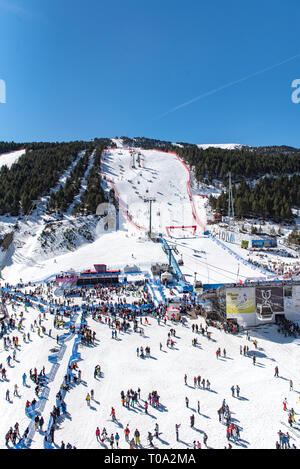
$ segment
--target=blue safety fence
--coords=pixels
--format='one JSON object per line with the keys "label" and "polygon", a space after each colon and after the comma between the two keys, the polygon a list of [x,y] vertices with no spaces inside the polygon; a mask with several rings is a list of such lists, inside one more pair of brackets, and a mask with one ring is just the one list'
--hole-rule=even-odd
{"label": "blue safety fence", "polygon": [[[81,356],[79,350],[78,352],[78,347],[81,341],[80,336],[80,332],[78,332],[77,336],[74,341],[70,358],[69,359],[67,367],[67,371],[69,370],[71,365],[80,360]],[[50,430],[53,424],[53,418],[51,414],[49,420],[47,427],[47,431],[45,432],[44,443],[44,449],[54,449],[53,442],[48,441],[49,436],[50,434]],[[86,325],[86,319],[85,321],[86,312],[82,311],[81,321],[80,326]],[[65,399],[66,391],[61,386],[60,390],[61,396],[61,401]],[[60,337],[60,341],[64,342],[69,337],[70,333]],[[62,411],[61,403],[56,398],[56,406],[59,406]],[[74,324],[76,319],[75,316],[71,322]],[[66,408],[67,406],[65,402],[65,408],[64,413],[66,413]]]}
{"label": "blue safety fence", "polygon": [[269,276],[270,275],[275,275],[274,273],[268,270],[261,268],[263,267],[256,266],[250,262],[247,261],[242,257],[222,242],[214,236],[209,232],[206,232],[207,236],[211,239],[217,244],[224,250],[226,251],[242,263],[243,265],[248,266],[254,270]]}

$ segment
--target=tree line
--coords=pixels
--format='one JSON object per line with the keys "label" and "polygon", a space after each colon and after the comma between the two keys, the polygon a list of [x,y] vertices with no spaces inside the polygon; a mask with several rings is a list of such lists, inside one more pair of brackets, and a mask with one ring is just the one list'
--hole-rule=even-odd
{"label": "tree line", "polygon": [[103,202],[107,201],[107,199],[101,184],[102,183],[101,170],[101,159],[103,150],[110,144],[110,140],[108,139],[100,142],[97,147],[95,153],[93,165],[88,175],[87,180],[87,186],[85,191],[84,191],[78,204],[76,204],[73,210],[73,215],[85,215],[96,214],[96,210],[98,205]]}
{"label": "tree line", "polygon": [[51,213],[54,212],[62,212],[66,211],[73,201],[75,197],[80,191],[81,187],[81,183],[85,173],[88,167],[90,159],[93,149],[85,150],[84,155],[80,157],[79,161],[77,163],[73,168],[70,173],[70,175],[67,179],[64,185],[60,185],[60,186],[57,192],[52,191],[50,195],[49,201],[47,207],[47,211]]}
{"label": "tree line", "polygon": [[236,217],[263,218],[269,218],[278,221],[291,221],[293,217],[292,208],[300,206],[299,176],[300,172],[300,150],[289,147],[244,147],[240,149],[228,150],[212,147],[203,150],[195,145],[183,143],[179,146],[175,146],[169,142],[163,142],[146,138],[125,139],[126,143],[132,146],[140,146],[145,149],[158,148],[164,151],[175,151],[190,167],[198,183],[214,184],[218,182],[227,188],[218,198],[210,197],[210,206],[220,214],[226,215],[228,208],[228,173],[231,172],[233,184],[233,192],[235,213]]}
{"label": "tree line", "polygon": [[[233,187],[234,208],[235,216],[242,218],[246,217],[251,218],[270,218],[277,222],[286,221],[291,221],[293,218],[292,207],[300,207],[300,176],[294,175],[292,176],[264,177],[253,185],[249,184],[244,181]],[[222,191],[221,195],[217,198],[210,195],[209,202],[212,208],[219,214],[226,215],[228,211],[228,191]]]}
{"label": "tree line", "polygon": [[27,148],[26,153],[19,158],[18,161],[13,164],[9,170],[7,166],[1,167],[0,174],[0,215],[9,214],[13,216],[17,216],[21,213],[26,214],[30,211],[33,201],[38,199],[44,195],[49,194],[51,188],[57,184],[61,175],[75,159],[80,151],[84,149],[84,142],[76,141],[68,143],[44,144],[45,148],[31,149]]}

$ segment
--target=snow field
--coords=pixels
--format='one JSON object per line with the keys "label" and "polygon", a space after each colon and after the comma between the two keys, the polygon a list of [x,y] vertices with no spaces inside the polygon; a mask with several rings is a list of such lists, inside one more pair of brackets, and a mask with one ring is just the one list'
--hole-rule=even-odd
{"label": "snow field", "polygon": [[17,162],[20,157],[26,153],[26,149],[22,149],[20,150],[8,153],[0,154],[0,168],[5,165],[9,168],[11,168],[12,165]]}
{"label": "snow field", "polygon": [[[246,334],[230,335],[211,327],[212,339],[192,332],[191,323],[203,323],[201,318],[195,321],[188,320],[187,327],[168,321],[166,325],[158,325],[154,318],[149,318],[149,325],[143,324],[144,337],[135,332],[120,333],[117,340],[111,338],[111,330],[106,324],[93,320],[89,315],[88,326],[96,332],[96,346],[79,346],[80,357],[78,365],[82,372],[82,382],[71,389],[65,397],[69,416],[62,421],[55,433],[55,444],[60,445],[61,441],[69,442],[79,448],[106,448],[95,439],[95,427],[106,428],[108,435],[119,431],[121,448],[128,448],[124,435],[124,429],[128,423],[132,434],[137,427],[141,434],[141,444],[146,448],[148,431],[153,432],[155,423],[159,424],[161,440],[154,440],[156,448],[191,448],[194,440],[202,442],[203,432],[208,433],[208,447],[221,449],[227,445],[225,426],[219,423],[217,412],[225,398],[232,412],[233,420],[241,428],[241,440],[232,446],[238,448],[274,448],[278,430],[287,431],[287,412],[282,411],[282,400],[287,397],[289,406],[295,408],[297,427],[299,423],[299,339],[291,340],[276,333],[274,326],[263,326],[250,333],[252,341],[246,341]],[[37,367],[38,371],[45,365],[47,375],[53,366],[48,360],[49,351],[57,342],[47,336],[40,338],[35,331],[30,333],[32,342],[23,345],[20,332],[13,332],[20,337],[21,351],[16,353],[18,362],[7,368],[8,383],[0,381],[0,399],[3,403],[3,416],[0,426],[2,436],[17,420],[23,432],[29,422],[24,409],[26,400],[33,400],[35,384],[29,380],[29,369]],[[73,334],[65,343],[66,349],[53,380],[49,384],[49,393],[42,409],[46,428],[56,395],[65,374],[75,339]],[[141,392],[140,407],[127,409],[121,405],[120,392],[139,388]],[[149,392],[158,390],[162,409],[156,409],[150,406],[146,416],[143,406]],[[193,377],[200,375],[211,382],[211,390],[193,388]],[[12,397],[13,405],[4,400],[7,387],[13,394],[13,386],[17,382],[21,398]],[[29,308],[25,316],[25,329],[29,331],[29,326],[38,316],[36,309]],[[166,347],[167,334],[172,326],[176,331],[174,350]],[[136,347],[151,347],[151,358],[137,358]],[[43,436],[35,431],[31,448],[43,448]],[[230,386],[238,384],[241,388],[240,399],[231,396]],[[245,357],[239,354],[239,345],[249,345],[251,356]],[[253,365],[251,355],[255,349],[252,343],[255,337],[258,341],[257,362]],[[97,379],[93,378],[94,367],[98,364],[102,365],[103,377]],[[88,408],[84,397],[94,388],[94,400]],[[300,444],[297,430],[290,432],[291,443]],[[215,350],[226,348],[226,358],[216,359]],[[22,386],[21,378],[24,370],[28,376],[29,389]],[[118,424],[111,421],[110,413],[112,405],[116,410]],[[179,434],[180,442],[175,441],[175,423],[181,423]],[[195,429],[190,428],[190,416],[195,413]],[[193,347],[191,341],[196,335],[200,345]],[[289,391],[289,379],[293,379],[295,391]],[[51,325],[53,316],[47,316],[46,329]],[[279,366],[279,378],[274,378],[274,367]],[[2,350],[1,354],[3,363],[9,353]],[[201,408],[201,415],[197,415],[197,403],[199,399]],[[63,330],[57,331],[52,328],[52,335],[63,334]],[[184,373],[188,376],[188,387],[184,385]],[[189,409],[185,405],[185,396],[189,397]],[[3,438],[0,447],[6,447]],[[24,308],[17,307],[18,314]],[[161,341],[163,350],[158,347]]]}

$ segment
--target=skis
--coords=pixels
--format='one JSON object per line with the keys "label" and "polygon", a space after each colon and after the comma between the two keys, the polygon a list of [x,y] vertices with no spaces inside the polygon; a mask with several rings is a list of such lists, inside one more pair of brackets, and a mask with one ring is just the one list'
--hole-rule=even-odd
{"label": "skis", "polygon": [[284,422],[282,421],[280,421],[280,423],[290,429],[288,430],[291,431],[293,433],[294,433],[295,436],[299,437],[300,435],[299,433],[296,433],[295,429],[292,427],[291,427]]}

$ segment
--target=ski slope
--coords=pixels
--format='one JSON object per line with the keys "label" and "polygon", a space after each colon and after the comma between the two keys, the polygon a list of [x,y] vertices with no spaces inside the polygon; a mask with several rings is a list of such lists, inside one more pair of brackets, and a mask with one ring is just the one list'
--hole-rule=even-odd
{"label": "ski slope", "polygon": [[0,154],[0,168],[5,165],[10,169],[13,164],[17,162],[20,157],[26,153],[26,149],[22,149],[20,150],[8,153]]}
{"label": "ski slope", "polygon": [[200,144],[196,145],[198,148],[206,150],[206,149],[211,148],[217,148],[227,150],[232,150],[241,149],[246,145],[241,144],[231,143],[228,143],[224,144]]}
{"label": "ski slope", "polygon": [[[167,262],[167,259],[160,246],[147,241],[146,234],[149,230],[150,205],[147,199],[153,199],[151,227],[153,233],[161,233],[174,243],[178,243],[179,250],[184,259],[183,273],[188,281],[193,282],[194,274],[205,283],[214,283],[231,282],[241,279],[258,276],[258,271],[252,265],[229,253],[221,246],[202,235],[206,227],[206,211],[207,199],[201,195],[201,189],[194,187],[189,169],[175,153],[166,153],[155,150],[132,149],[124,148],[121,140],[115,140],[116,148],[104,151],[101,171],[107,190],[113,188],[120,205],[118,229],[115,233],[105,233],[99,222],[96,232],[96,238],[94,242],[84,244],[72,251],[62,252],[59,246],[61,239],[57,236],[57,255],[55,251],[55,243],[51,252],[44,254],[39,245],[40,236],[46,225],[45,208],[49,197],[44,197],[36,214],[20,224],[21,228],[16,234],[15,249],[11,262],[2,272],[5,280],[13,284],[31,279],[35,281],[42,280],[62,270],[73,269],[77,271],[92,267],[94,262],[105,262],[109,265],[121,268],[132,261],[143,269],[150,269],[152,263],[159,261]],[[62,176],[54,191],[64,184],[72,168],[84,154],[83,151]],[[74,220],[69,212],[65,216],[65,223]],[[115,249],[110,250],[112,241]],[[90,167],[89,165],[84,183]]]}
{"label": "ski slope", "polygon": [[[0,448],[6,448],[4,437],[8,429],[19,421],[21,435],[29,424],[30,429],[28,447],[35,449],[49,447],[44,438],[44,433],[34,429],[34,415],[25,413],[25,403],[35,396],[35,385],[29,378],[29,370],[36,367],[39,372],[44,365],[48,382],[36,409],[45,419],[44,430],[49,429],[50,415],[69,365],[76,360],[81,371],[81,383],[72,386],[65,396],[68,413],[59,419],[52,448],[59,448],[62,440],[82,449],[95,448],[110,448],[109,441],[96,442],[95,429],[106,427],[108,436],[118,431],[120,436],[120,448],[129,448],[124,436],[124,429],[128,424],[132,437],[136,428],[140,430],[142,447],[149,448],[147,437],[149,430],[153,433],[155,424],[159,425],[159,439],[154,438],[154,446],[160,449],[193,448],[193,441],[199,441],[203,445],[204,431],[208,436],[208,448],[221,449],[228,445],[225,425],[219,422],[217,412],[225,398],[232,413],[233,420],[240,428],[240,439],[236,442],[230,441],[234,449],[274,449],[278,430],[289,431],[292,445],[300,446],[300,421],[299,338],[283,337],[273,325],[266,325],[250,331],[250,341],[244,331],[235,336],[209,326],[212,336],[210,340],[204,335],[193,333],[192,325],[205,325],[203,319],[188,319],[185,325],[168,320],[159,324],[154,317],[148,315],[148,324],[142,319],[143,335],[133,332],[132,328],[126,332],[118,332],[117,339],[112,339],[112,329],[106,324],[87,316],[87,326],[97,334],[94,346],[78,346],[78,332],[81,312],[73,313],[72,322],[76,329],[74,334],[68,328],[54,329],[53,316],[47,309],[41,323],[46,329],[46,333],[38,333],[38,326],[31,327],[39,318],[39,307],[24,307],[23,303],[8,306],[8,312],[19,320],[22,312],[24,316],[23,328],[19,331],[15,328],[9,335],[20,338],[16,358],[9,367],[6,360],[14,349],[4,350],[3,339],[0,343],[0,361],[7,370],[7,381],[0,379],[0,401],[2,405],[2,418],[0,424]],[[243,264],[239,258],[203,234],[206,223],[206,202],[192,186],[189,172],[176,155],[156,151],[136,149],[134,153],[123,147],[121,140],[115,140],[117,148],[105,151],[102,170],[108,189],[113,187],[121,205],[119,231],[100,233],[96,240],[67,253],[58,252],[47,258],[42,258],[36,246],[40,228],[40,218],[28,220],[26,232],[21,232],[18,242],[24,246],[16,249],[11,264],[3,270],[1,284],[33,281],[48,282],[55,275],[72,269],[79,271],[93,267],[93,263],[103,263],[114,269],[135,263],[142,271],[149,271],[153,262],[168,262],[160,244],[148,240],[146,234],[149,229],[149,203],[143,201],[150,196],[156,199],[152,206],[152,231],[167,236],[167,226],[197,226],[196,236],[190,229],[171,229],[170,245],[176,245],[179,252],[176,259],[183,258],[182,272],[192,284],[195,272],[198,280],[208,283],[233,282],[258,275],[250,264]],[[136,407],[125,408],[120,402],[120,392],[141,388],[141,397]],[[38,303],[50,294],[51,298],[63,303],[64,297],[55,297],[56,286],[43,283],[40,291],[36,293]],[[147,415],[143,407],[148,394],[155,389],[160,396],[161,408],[149,406]],[[294,407],[296,419],[294,428],[289,427],[282,403],[286,397],[289,409]],[[210,389],[194,388],[193,378],[198,375],[210,381]],[[150,346],[151,356],[143,359],[137,356],[137,348]],[[171,328],[176,328],[174,348],[167,347],[166,342]],[[100,363],[103,374],[100,379],[94,379],[94,367]],[[89,408],[86,402],[86,394],[94,389],[94,397]],[[233,384],[241,389],[239,398],[230,395]],[[217,347],[226,350],[226,357],[215,358]],[[240,346],[249,345],[249,356],[240,355]],[[110,415],[112,405],[116,410],[117,423],[112,421]],[[175,424],[180,424],[179,441],[176,441]],[[75,298],[70,304],[82,306],[82,299]],[[190,417],[194,413],[196,427],[190,428]],[[21,383],[24,371],[28,375],[26,387]],[[279,365],[279,378],[274,378],[274,367]],[[14,384],[18,385],[18,396],[13,395]],[[23,333],[30,334],[30,340],[23,341]],[[195,348],[191,342],[196,336],[199,342]],[[10,392],[10,402],[4,398],[8,388]],[[289,390],[289,379],[294,382],[294,390]],[[257,357],[256,365],[251,361],[255,350]],[[185,397],[189,397],[189,408],[185,403]],[[257,351],[253,343],[255,338],[258,342]],[[56,340],[57,335],[61,336],[60,345]],[[161,293],[154,287],[158,299]],[[196,412],[200,401],[200,415]],[[183,383],[187,373],[187,386]]]}
{"label": "ski slope", "polygon": [[14,264],[5,268],[2,275],[9,284],[17,284],[21,278],[23,282],[34,281],[42,281],[62,271],[65,272],[73,269],[77,272],[93,268],[94,263],[104,263],[114,269],[123,268],[128,264],[138,264],[141,269],[150,269],[152,263],[160,261],[164,255],[160,244],[153,244],[149,240],[127,235],[124,231],[109,233],[102,236],[92,243],[87,243],[76,250],[40,261],[34,256],[32,260],[36,260],[36,264],[31,263],[24,259],[24,263]]}
{"label": "ski slope", "polygon": [[[176,155],[155,150],[140,150],[134,151],[124,148],[116,148],[105,152],[102,168],[102,172],[111,182],[119,195],[125,211],[127,210],[133,221],[143,231],[149,230],[149,207],[145,199],[154,198],[152,214],[152,231],[166,233],[166,226],[177,225],[196,225],[195,217],[188,190],[190,174]],[[140,154],[140,161],[138,164],[138,154]],[[199,229],[203,228],[200,223]]]}
{"label": "ski slope", "polygon": [[[123,207],[123,212],[128,212],[132,221],[130,229],[134,231],[149,231],[149,204],[143,201],[149,197],[156,199],[152,206],[152,232],[161,233],[169,238],[170,243],[176,246],[181,254],[176,259],[184,258],[184,265],[181,269],[187,280],[193,283],[195,271],[198,279],[205,283],[231,283],[251,277],[267,277],[259,269],[229,251],[203,234],[206,227],[206,209],[207,199],[199,196],[199,190],[191,188],[191,176],[189,170],[176,154],[152,150],[135,149],[135,151],[118,146],[116,149],[106,150],[102,169],[103,173],[111,182],[118,195]],[[179,228],[193,226],[197,228],[194,237],[192,228]],[[140,167],[136,162],[140,153]]]}
{"label": "ski slope", "polygon": [[178,260],[182,258],[184,263],[181,270],[187,280],[192,284],[196,273],[197,279],[207,284],[233,283],[237,283],[241,280],[243,281],[248,278],[261,277],[267,277],[250,265],[239,260],[226,250],[217,245],[212,239],[205,237],[198,237],[193,239],[173,239],[169,240],[169,244],[178,248],[179,255],[174,255]]}

